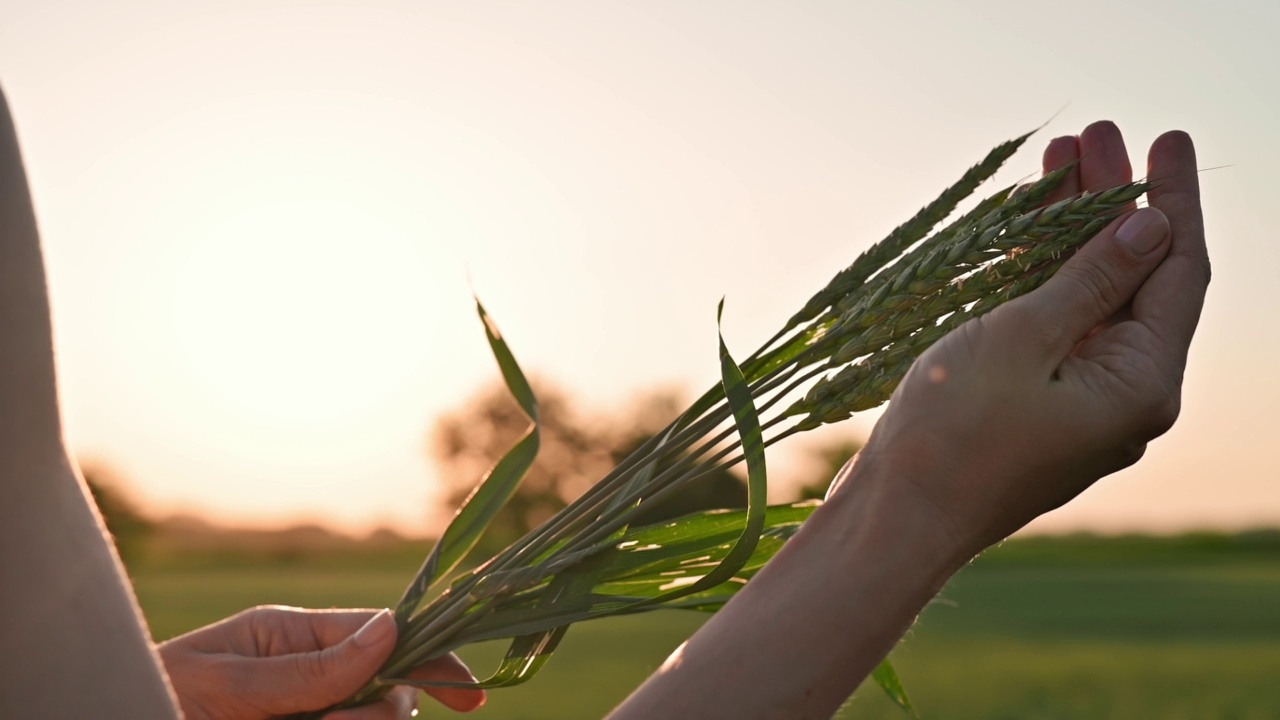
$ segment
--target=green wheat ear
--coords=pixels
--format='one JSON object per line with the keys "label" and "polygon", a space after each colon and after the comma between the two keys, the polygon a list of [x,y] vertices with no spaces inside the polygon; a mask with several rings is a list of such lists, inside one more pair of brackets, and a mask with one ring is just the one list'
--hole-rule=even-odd
{"label": "green wheat ear", "polygon": [[[1043,284],[1080,247],[1150,187],[1138,182],[1043,204],[1072,168],[1062,168],[1023,188],[998,190],[946,225],[941,224],[1026,141],[1030,134],[1002,143],[937,198],[839,272],[798,310],[782,328],[739,366],[720,339],[721,378],[676,419],[555,516],[473,570],[453,578],[454,571],[515,490],[539,450],[538,403],[496,324],[477,301],[487,339],[506,385],[530,419],[529,430],[480,483],[464,503],[396,607],[401,631],[396,649],[375,680],[336,708],[358,706],[382,697],[393,684],[497,688],[524,683],[543,667],[573,622],[673,607],[715,612],[769,561],[820,503],[814,502],[765,507],[765,449],[777,441],[884,403],[917,356],[955,327]],[[651,526],[632,526],[639,513],[703,476],[746,461],[750,499],[746,510],[701,512]],[[406,678],[411,668],[467,644],[492,639],[510,639],[507,655],[490,678],[479,683],[425,683]],[[896,671],[885,661],[871,677],[903,711],[916,715]]]}

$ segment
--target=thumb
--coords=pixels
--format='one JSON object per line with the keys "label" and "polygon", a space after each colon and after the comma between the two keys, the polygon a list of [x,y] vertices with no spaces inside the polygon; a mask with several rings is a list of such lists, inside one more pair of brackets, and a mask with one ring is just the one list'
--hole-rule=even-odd
{"label": "thumb", "polygon": [[1169,251],[1170,226],[1164,214],[1156,208],[1146,207],[1117,219],[1081,248],[1043,287],[1023,298],[1033,319],[1048,331],[1050,348],[1055,358],[1061,358],[1093,329],[1110,318],[1127,305]]}
{"label": "thumb", "polygon": [[394,649],[397,632],[396,622],[390,611],[385,609],[373,616],[353,634],[336,644],[318,651],[263,658],[254,662],[257,678],[262,682],[254,683],[259,691],[258,705],[277,715],[320,709],[344,700],[361,688],[372,678]]}

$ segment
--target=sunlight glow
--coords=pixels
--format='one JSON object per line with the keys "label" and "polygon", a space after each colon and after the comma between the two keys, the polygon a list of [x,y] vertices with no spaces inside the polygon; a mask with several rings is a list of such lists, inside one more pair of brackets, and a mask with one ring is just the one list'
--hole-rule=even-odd
{"label": "sunlight glow", "polygon": [[394,396],[398,385],[422,370],[423,360],[430,357],[428,297],[414,288],[424,285],[423,259],[408,239],[396,233],[392,220],[332,202],[319,193],[312,197],[280,200],[236,210],[187,248],[173,283],[172,319],[182,358],[190,368],[195,391],[218,400],[230,414],[250,416],[272,423],[327,426],[369,413]]}
{"label": "sunlight glow", "polygon": [[678,668],[682,664],[684,653],[688,644],[688,640],[680,644],[664,661],[659,668],[658,673],[665,672]]}
{"label": "sunlight glow", "polygon": [[702,579],[706,575],[698,575],[678,578],[659,587],[660,591],[664,592],[691,585]]}
{"label": "sunlight glow", "polygon": [[[1265,211],[1273,202],[1280,102],[1260,89],[1280,85],[1269,32],[1280,22],[1280,5],[1126,4],[1081,0],[1069,14],[1027,7],[991,16],[956,3],[862,5],[834,3],[569,4],[570,12],[531,2],[503,7],[376,0],[301,8],[274,0],[228,0],[207,11],[157,0],[69,1],[0,9],[0,76],[17,124],[46,252],[65,421],[76,450],[115,466],[157,515],[186,508],[231,523],[260,525],[313,519],[358,532],[386,523],[408,533],[425,530],[434,477],[425,442],[433,421],[497,377],[466,285],[469,272],[526,371],[556,380],[604,416],[655,386],[698,392],[716,380],[714,303],[727,295],[726,342],[747,349],[770,335],[821,284],[911,214],[995,143],[1038,125],[1069,101],[1031,146],[1107,117],[1121,126],[1140,174],[1146,144],[1173,126],[1193,133],[1203,166],[1233,165],[1202,179],[1216,277],[1187,369],[1182,419],[1120,482],[1104,482],[1043,522],[1048,529],[1169,529],[1280,523],[1280,456],[1272,451],[1280,384],[1268,380],[1280,357],[1277,312]],[[877,415],[870,413],[771,451],[771,502],[788,500],[788,482],[811,483],[808,448],[828,439],[866,438]],[[1169,47],[1178,28],[1195,28],[1195,52],[1162,53],[1159,70],[1122,84],[1116,72],[1152,67],[1151,48]],[[1014,183],[1039,169],[1030,145],[992,184]],[[993,76],[1011,102],[995,102],[975,88]]]}

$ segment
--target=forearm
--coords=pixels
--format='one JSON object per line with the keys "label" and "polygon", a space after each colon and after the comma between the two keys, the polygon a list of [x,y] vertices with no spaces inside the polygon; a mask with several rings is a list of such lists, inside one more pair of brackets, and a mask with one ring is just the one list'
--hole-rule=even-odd
{"label": "forearm", "polygon": [[57,463],[8,456],[0,467],[0,486],[20,490],[16,502],[0,503],[0,612],[0,632],[9,661],[0,680],[0,717],[99,717],[172,718],[178,715],[128,584],[96,514],[68,460]]}
{"label": "forearm", "polygon": [[0,92],[0,452],[28,450],[54,454],[61,443],[61,426],[57,410],[56,385],[48,297],[38,232],[15,133],[4,97]]}
{"label": "forearm", "polygon": [[58,412],[48,303],[38,236],[11,121],[0,95],[0,496],[0,631],[7,661],[0,677],[0,717],[99,717],[172,718],[177,714],[131,592],[90,500],[64,449]]}
{"label": "forearm", "polygon": [[874,474],[889,472],[865,462],[854,468],[839,492],[815,514],[768,566],[677,652],[611,716],[615,720],[661,717],[703,718],[829,718],[888,652],[942,585],[968,558],[945,545],[943,535],[917,507],[879,489],[893,486]]}

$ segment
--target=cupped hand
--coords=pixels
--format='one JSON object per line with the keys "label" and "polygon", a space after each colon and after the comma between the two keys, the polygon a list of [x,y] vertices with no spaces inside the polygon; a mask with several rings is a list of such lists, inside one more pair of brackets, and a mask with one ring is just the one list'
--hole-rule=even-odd
{"label": "cupped hand", "polygon": [[[1155,140],[1148,155],[1149,207],[1127,212],[1093,239],[1041,288],[955,330],[920,357],[900,385],[863,453],[892,469],[897,493],[936,512],[937,526],[970,556],[1079,494],[1100,478],[1138,461],[1150,440],[1169,430],[1179,413],[1183,371],[1209,279],[1194,148],[1186,133],[1169,132]],[[1111,122],[1094,123],[1079,136],[1055,139],[1045,152],[1045,171],[1079,161],[1059,192],[1059,197],[1129,183],[1132,175],[1121,134]]]}
{"label": "cupped hand", "polygon": [[[396,640],[396,623],[389,611],[356,610],[322,611],[273,606],[254,608],[161,644],[158,649],[187,720],[262,720],[324,708],[341,701],[363,687],[391,654]],[[400,686],[374,704],[330,713],[326,720],[400,720],[411,717],[416,709],[417,689]],[[427,662],[410,675],[415,679],[473,683],[475,679],[461,661],[451,655]],[[468,712],[485,703],[484,691],[440,687],[425,691],[450,709]]]}

